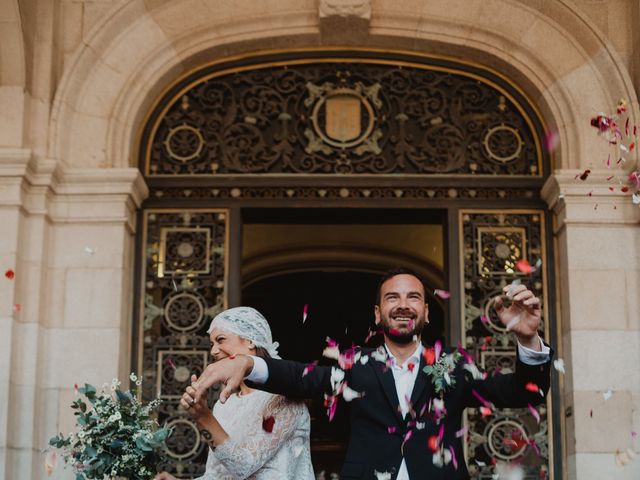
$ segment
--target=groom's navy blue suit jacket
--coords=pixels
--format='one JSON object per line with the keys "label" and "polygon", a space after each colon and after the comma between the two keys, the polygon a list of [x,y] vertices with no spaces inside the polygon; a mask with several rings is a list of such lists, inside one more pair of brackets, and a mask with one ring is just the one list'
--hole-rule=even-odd
{"label": "groom's navy blue suit jacket", "polygon": [[[411,418],[401,418],[393,373],[385,364],[372,358],[364,365],[357,362],[346,374],[345,378],[351,388],[366,395],[351,402],[351,432],[345,462],[341,471],[340,479],[375,479],[374,471],[392,473],[392,480],[396,477],[404,455],[410,479],[470,479],[464,460],[462,440],[455,435],[461,428],[463,410],[467,407],[478,407],[482,405],[473,391],[499,408],[510,407],[514,408],[540,404],[545,400],[538,392],[528,391],[524,386],[530,382],[535,383],[546,395],[550,382],[551,353],[549,361],[541,365],[527,365],[517,359],[515,373],[490,376],[483,380],[475,380],[462,368],[463,360],[459,361],[453,373],[456,385],[445,392],[444,400],[447,413],[443,420],[445,425],[442,446],[454,448],[458,463],[457,470],[452,462],[442,467],[433,464],[433,452],[428,449],[427,443],[429,436],[438,435],[440,427],[428,411],[414,420],[426,424],[422,429],[413,427],[412,435],[400,451]],[[319,366],[303,377],[304,364],[294,361],[267,359],[269,374],[268,381],[263,385],[251,385],[256,388],[292,398],[308,398],[331,392],[331,366]],[[430,378],[422,371],[426,361],[422,359],[411,397],[412,405],[417,414],[430,399],[437,397]],[[371,353],[371,349],[362,349],[363,354]],[[396,427],[395,432],[389,434],[389,427]]]}

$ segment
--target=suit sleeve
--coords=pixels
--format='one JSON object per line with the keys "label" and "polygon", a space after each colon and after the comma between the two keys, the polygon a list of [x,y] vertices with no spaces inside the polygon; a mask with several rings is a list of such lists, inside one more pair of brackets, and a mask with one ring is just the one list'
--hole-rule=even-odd
{"label": "suit sleeve", "polygon": [[[548,392],[550,385],[550,368],[553,356],[552,348],[549,354],[549,360],[543,364],[535,365],[528,365],[522,362],[517,354],[515,373],[494,375],[482,380],[465,380],[464,402],[466,407],[476,407],[483,406],[481,399],[491,402],[498,408],[525,408],[528,404],[537,405],[543,402]],[[544,396],[538,391],[530,391],[525,387],[530,383],[535,385],[541,390]]]}
{"label": "suit sleeve", "polygon": [[324,393],[332,393],[331,380],[332,367],[328,366],[317,366],[312,370],[303,376],[307,364],[295,361],[275,359],[265,359],[268,369],[268,380],[263,384],[255,384],[247,382],[250,387],[276,394],[280,394],[293,399],[302,399],[311,398]]}

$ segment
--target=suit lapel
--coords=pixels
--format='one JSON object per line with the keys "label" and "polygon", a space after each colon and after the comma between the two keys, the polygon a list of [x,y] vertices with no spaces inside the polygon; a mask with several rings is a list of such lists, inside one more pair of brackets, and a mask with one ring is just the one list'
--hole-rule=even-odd
{"label": "suit lapel", "polygon": [[422,405],[417,405],[422,396],[427,384],[431,385],[430,379],[427,374],[422,370],[425,366],[425,361],[424,356],[421,355],[420,361],[419,368],[416,378],[411,396],[411,401],[414,409],[418,412]]}
{"label": "suit lapel", "polygon": [[385,393],[388,399],[395,416],[399,423],[402,422],[397,391],[395,386],[395,382],[391,368],[387,368],[385,364],[375,360],[373,367]]}

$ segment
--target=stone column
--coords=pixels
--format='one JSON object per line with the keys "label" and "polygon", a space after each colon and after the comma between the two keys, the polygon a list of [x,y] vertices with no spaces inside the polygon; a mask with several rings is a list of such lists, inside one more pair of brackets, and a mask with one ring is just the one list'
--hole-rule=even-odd
{"label": "stone column", "polygon": [[629,193],[621,193],[619,184],[605,179],[613,172],[609,170],[593,171],[586,182],[575,179],[577,171],[558,170],[547,182],[543,190],[543,196],[555,213],[554,232],[556,243],[556,276],[559,286],[559,305],[562,341],[560,352],[566,363],[563,394],[565,422],[566,458],[565,468],[569,479],[590,480],[613,478],[619,480],[640,478],[640,464],[637,460],[623,467],[616,465],[615,452],[639,446],[630,433],[640,430],[640,207],[632,204]]}
{"label": "stone column", "polygon": [[[73,428],[74,420],[69,406],[74,396],[73,385],[86,382],[100,385],[116,376],[125,381],[130,367],[135,221],[136,210],[148,193],[138,169],[64,169],[23,159],[21,171],[16,167],[0,180],[9,187],[1,192],[10,198],[1,204],[10,206],[0,212],[4,232],[2,236],[2,266],[9,265],[17,273],[12,284],[3,283],[0,321],[3,334],[0,338],[0,379],[2,383],[0,403],[0,448],[4,478],[36,479],[44,477],[42,449],[46,447],[49,437],[60,431],[67,433]],[[71,473],[60,468],[51,478],[66,478]],[[21,303],[21,309],[12,308],[17,303]]]}

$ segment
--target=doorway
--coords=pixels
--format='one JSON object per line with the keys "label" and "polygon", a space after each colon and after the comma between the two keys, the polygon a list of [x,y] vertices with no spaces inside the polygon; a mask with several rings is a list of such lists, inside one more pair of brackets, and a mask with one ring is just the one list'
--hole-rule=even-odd
{"label": "doorway", "polygon": [[[280,343],[279,353],[284,358],[306,362],[320,360],[328,336],[345,348],[354,345],[379,346],[382,337],[373,337],[365,344],[368,333],[374,326],[374,305],[380,276],[389,268],[400,266],[412,268],[424,277],[430,311],[430,322],[423,333],[423,343],[432,343],[438,339],[445,341],[445,306],[432,292],[444,284],[444,253],[442,216],[435,212],[397,211],[377,210],[369,211],[318,209],[291,210],[252,210],[243,213],[243,272],[242,304],[256,308],[264,314],[271,326],[274,340]],[[325,478],[338,473],[344,459],[349,433],[349,404],[341,401],[333,422],[329,423],[321,397],[307,401],[312,418],[311,439],[312,456],[316,473],[325,472]]]}

